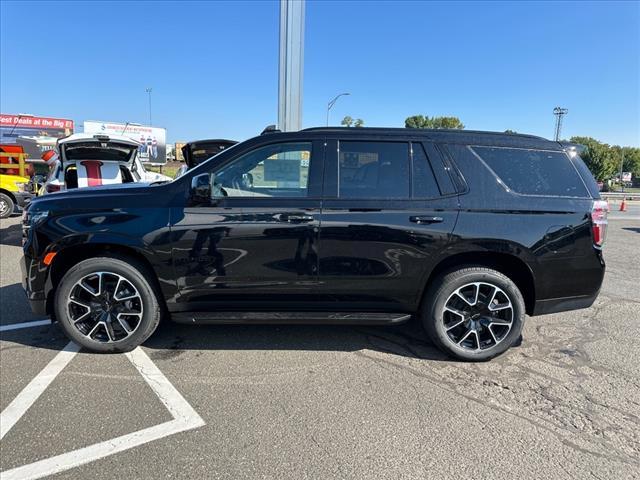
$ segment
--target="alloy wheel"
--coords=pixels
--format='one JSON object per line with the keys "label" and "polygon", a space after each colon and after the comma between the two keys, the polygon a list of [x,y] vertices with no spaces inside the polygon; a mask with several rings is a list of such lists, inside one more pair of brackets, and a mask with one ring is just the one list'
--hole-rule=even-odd
{"label": "alloy wheel", "polygon": [[494,347],[501,343],[507,336],[513,325],[514,310],[511,300],[505,291],[493,284],[484,282],[472,282],[458,288],[449,296],[445,304],[442,317],[446,336],[457,347],[472,351],[486,350]]}
{"label": "alloy wheel", "polygon": [[71,289],[67,301],[67,311],[73,325],[80,333],[91,340],[103,343],[110,343],[123,340],[133,334],[140,325],[143,314],[143,304],[141,295],[133,284],[122,275],[111,272],[95,272],[85,276],[75,283]]}
{"label": "alloy wheel", "polygon": [[0,217],[3,217],[8,214],[9,206],[8,202],[2,198],[0,198]]}

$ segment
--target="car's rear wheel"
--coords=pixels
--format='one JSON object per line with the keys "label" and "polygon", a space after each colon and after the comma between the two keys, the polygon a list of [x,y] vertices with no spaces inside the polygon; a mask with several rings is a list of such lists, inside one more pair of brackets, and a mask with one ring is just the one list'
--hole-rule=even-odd
{"label": "car's rear wheel", "polygon": [[4,193],[0,193],[0,218],[7,218],[14,212],[15,204],[12,198]]}
{"label": "car's rear wheel", "polygon": [[83,347],[96,352],[123,352],[132,350],[146,340],[156,328],[160,319],[161,311],[157,297],[144,265],[134,259],[118,257],[99,257],[81,261],[70,269],[63,277],[56,292],[55,303],[56,317],[68,337]]}
{"label": "car's rear wheel", "polygon": [[525,314],[525,304],[521,293],[513,281],[501,273],[491,269],[482,267],[470,267],[448,272],[436,278],[426,293],[421,312],[423,324],[428,335],[435,345],[447,353],[459,359],[477,361],[487,360],[501,354],[518,341],[523,327]]}

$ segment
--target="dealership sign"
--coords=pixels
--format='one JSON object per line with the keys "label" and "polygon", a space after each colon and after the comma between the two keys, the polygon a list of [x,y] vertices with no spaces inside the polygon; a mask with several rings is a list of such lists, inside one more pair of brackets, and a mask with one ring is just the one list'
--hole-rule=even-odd
{"label": "dealership sign", "polygon": [[132,139],[140,143],[139,154],[141,161],[153,164],[162,164],[166,163],[166,130],[162,128],[120,123],[93,121],[84,121],[84,133],[94,134],[121,135]]}
{"label": "dealership sign", "polygon": [[61,118],[49,117],[40,117],[24,114],[0,114],[0,144],[16,144],[22,146],[29,159],[39,159],[44,152],[54,148],[58,139],[68,136],[74,132],[74,124],[73,120]]}

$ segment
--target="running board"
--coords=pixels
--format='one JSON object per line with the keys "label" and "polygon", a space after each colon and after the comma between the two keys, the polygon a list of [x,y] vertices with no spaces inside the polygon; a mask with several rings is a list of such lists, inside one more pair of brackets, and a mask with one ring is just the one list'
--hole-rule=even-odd
{"label": "running board", "polygon": [[171,319],[175,322],[189,324],[318,324],[356,324],[360,325],[385,324],[396,324],[405,322],[411,318],[411,314],[399,313],[321,312],[232,312],[189,312],[171,313]]}

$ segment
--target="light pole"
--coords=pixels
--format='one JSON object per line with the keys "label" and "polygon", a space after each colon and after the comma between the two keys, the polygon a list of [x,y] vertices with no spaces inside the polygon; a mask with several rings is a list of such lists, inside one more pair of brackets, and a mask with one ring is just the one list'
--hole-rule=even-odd
{"label": "light pole", "polygon": [[336,95],[331,101],[329,101],[327,106],[326,125],[328,128],[329,124],[329,114],[332,107],[334,106],[338,99],[342,96],[347,96],[351,94],[347,92]]}
{"label": "light pole", "polygon": [[151,87],[147,87],[145,90],[145,91],[148,95],[149,113],[149,126],[152,126],[152,122],[151,105],[151,97],[152,89]]}
{"label": "light pole", "polygon": [[555,136],[555,141],[559,141],[561,132],[563,116],[568,113],[568,109],[561,107],[555,107],[553,112],[556,117]]}
{"label": "light pole", "polygon": [[624,157],[624,150],[621,149],[621,154],[620,173],[620,184],[621,190],[624,194],[624,185],[622,177],[623,177]]}

